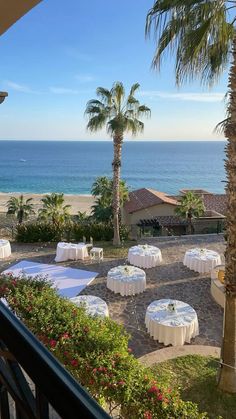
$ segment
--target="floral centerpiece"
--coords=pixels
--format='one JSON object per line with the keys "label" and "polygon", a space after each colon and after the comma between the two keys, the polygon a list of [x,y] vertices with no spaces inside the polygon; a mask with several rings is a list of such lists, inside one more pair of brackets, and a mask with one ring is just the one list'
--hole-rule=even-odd
{"label": "floral centerpiece", "polygon": [[133,274],[134,270],[135,269],[131,266],[125,266],[123,269],[125,275],[128,275],[126,276]]}
{"label": "floral centerpiece", "polygon": [[167,306],[167,310],[171,312],[171,313],[175,313],[176,311],[176,303],[174,301],[170,301]]}

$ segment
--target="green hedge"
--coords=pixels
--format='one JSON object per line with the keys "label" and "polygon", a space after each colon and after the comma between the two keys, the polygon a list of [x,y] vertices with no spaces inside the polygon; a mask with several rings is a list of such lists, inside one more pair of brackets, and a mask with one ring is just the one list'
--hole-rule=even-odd
{"label": "green hedge", "polygon": [[16,227],[16,237],[15,237],[18,242],[28,243],[43,242],[57,241],[61,240],[63,232],[50,223],[34,222],[35,223],[19,224]]}
{"label": "green hedge", "polygon": [[[97,223],[81,224],[73,222],[69,223],[58,229],[51,223],[33,222],[35,223],[29,223],[18,225],[16,227],[16,240],[19,242],[31,243],[38,242],[43,242],[58,241],[62,239],[69,241],[71,240],[76,241],[82,241],[84,236],[88,241],[90,237],[93,237],[94,241],[111,241],[113,237],[113,228],[111,224],[101,223]],[[124,226],[120,226],[120,233],[123,240],[127,240],[128,236],[128,229]]]}
{"label": "green hedge", "polygon": [[56,290],[52,288],[50,284],[40,278],[15,278],[10,274],[0,276],[0,297],[6,297],[10,307],[26,325],[54,354],[83,386],[87,388],[94,398],[104,406],[111,411],[114,406],[120,407],[120,418],[126,418],[135,419],[139,418],[154,419],[174,418],[179,419],[197,419],[208,417],[199,413],[196,405],[189,402],[182,401],[177,391],[170,389],[159,383],[151,370],[142,366],[129,351],[128,344],[129,337],[124,328],[110,319],[88,316],[83,309],[76,306],[67,299],[58,296]]}

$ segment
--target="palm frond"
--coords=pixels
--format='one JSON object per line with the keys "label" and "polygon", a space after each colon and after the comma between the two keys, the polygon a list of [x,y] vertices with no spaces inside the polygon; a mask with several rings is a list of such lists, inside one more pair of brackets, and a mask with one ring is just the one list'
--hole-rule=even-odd
{"label": "palm frond", "polygon": [[152,65],[155,69],[160,66],[162,56],[166,53],[175,54],[176,68],[176,79],[178,85],[186,80],[192,80],[198,78],[204,83],[211,85],[219,76],[224,69],[228,61],[231,43],[235,32],[233,22],[228,22],[227,7],[227,1],[211,0],[157,0],[149,11],[146,20],[146,35],[154,34],[155,40],[157,45]]}
{"label": "palm frond", "polygon": [[111,100],[112,96],[111,91],[110,91],[107,89],[102,87],[98,87],[96,90],[96,93],[97,95],[101,100],[104,104],[110,106],[111,104]]}

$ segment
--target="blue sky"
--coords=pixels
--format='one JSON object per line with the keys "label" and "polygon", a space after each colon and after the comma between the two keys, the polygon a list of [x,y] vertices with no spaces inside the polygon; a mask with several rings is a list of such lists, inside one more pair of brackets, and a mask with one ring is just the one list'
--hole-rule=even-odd
{"label": "blue sky", "polygon": [[224,95],[227,89],[227,73],[222,76],[219,84],[209,91],[200,87],[198,83],[186,85],[180,89],[175,87],[174,68],[170,59],[166,59],[160,74],[151,70],[151,62],[155,47],[153,40],[146,40],[144,35],[145,19],[148,9],[153,5],[153,0],[95,0],[91,1],[75,0],[44,0],[21,19],[0,38],[1,63],[0,68],[0,90],[7,90],[9,95],[0,109],[0,139],[59,139],[81,140],[108,139],[105,131],[92,135],[86,131],[85,107],[88,100],[96,97],[95,91],[97,86],[111,87],[114,81],[118,80],[123,82],[127,89],[135,82],[139,82],[141,86],[139,97],[140,101],[150,107],[152,111],[151,119],[145,121],[145,131],[137,138],[153,140],[221,140],[223,137],[213,133],[214,126],[225,117]]}

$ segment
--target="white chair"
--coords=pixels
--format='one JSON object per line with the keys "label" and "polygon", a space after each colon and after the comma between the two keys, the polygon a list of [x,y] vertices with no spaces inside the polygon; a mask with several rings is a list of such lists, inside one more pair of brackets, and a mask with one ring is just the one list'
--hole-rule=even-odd
{"label": "white chair", "polygon": [[102,259],[103,261],[103,248],[96,247],[92,247],[92,249],[90,251],[90,258],[93,260],[98,260],[100,262]]}

